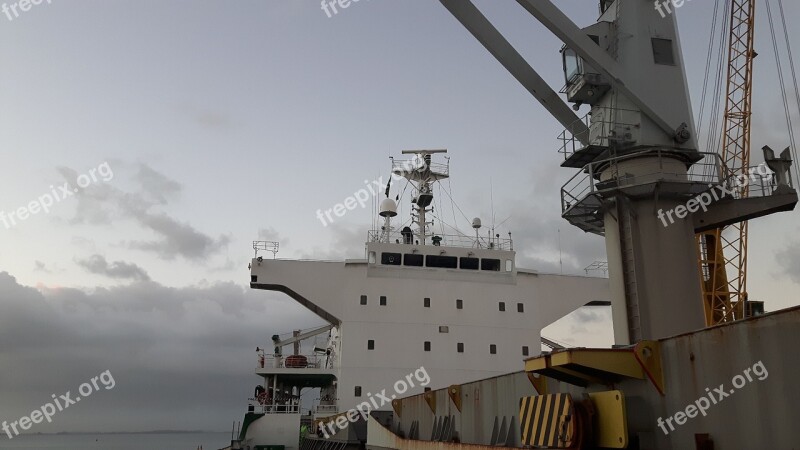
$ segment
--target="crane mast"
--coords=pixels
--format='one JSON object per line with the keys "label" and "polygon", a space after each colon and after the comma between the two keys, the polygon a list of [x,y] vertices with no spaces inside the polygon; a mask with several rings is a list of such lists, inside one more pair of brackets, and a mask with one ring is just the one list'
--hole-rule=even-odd
{"label": "crane mast", "polygon": [[649,1],[601,1],[598,22],[581,29],[549,0],[516,0],[519,5],[565,44],[561,50],[565,86],[561,90],[575,111],[590,105],[590,113],[582,119],[563,105],[557,95],[470,0],[440,0],[441,4],[565,127],[559,138],[564,159],[560,166],[577,171],[561,188],[562,217],[581,230],[603,236],[606,241],[615,343],[624,345],[686,333],[712,324],[739,319],[747,316],[746,271],[747,220],[794,209],[798,198],[788,173],[792,162],[787,149],[779,158],[765,146],[765,163],[774,173],[774,182],[760,190],[748,190],[750,145],[753,51],[753,15],[755,0],[731,0],[728,82],[722,148],[709,153],[698,151],[688,87],[675,14],[661,15]]}
{"label": "crane mast", "polygon": [[[750,163],[753,61],[755,57],[754,46],[754,34],[755,0],[731,0],[730,31],[729,38],[726,101],[723,123],[721,158],[723,164],[721,178],[725,180],[733,180],[738,176],[747,177]],[[711,326],[744,318],[750,315],[747,306],[747,251],[748,221],[742,221],[725,227],[698,233],[699,257],[706,324]],[[749,194],[749,183],[741,183],[737,189],[738,198],[746,198]]]}

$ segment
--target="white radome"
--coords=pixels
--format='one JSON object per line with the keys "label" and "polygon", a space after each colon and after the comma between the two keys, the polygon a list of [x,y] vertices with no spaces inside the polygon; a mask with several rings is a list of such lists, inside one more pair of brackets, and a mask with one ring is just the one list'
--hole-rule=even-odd
{"label": "white radome", "polygon": [[397,205],[395,201],[390,198],[385,198],[380,204],[380,210],[379,215],[382,217],[395,217],[397,214]]}

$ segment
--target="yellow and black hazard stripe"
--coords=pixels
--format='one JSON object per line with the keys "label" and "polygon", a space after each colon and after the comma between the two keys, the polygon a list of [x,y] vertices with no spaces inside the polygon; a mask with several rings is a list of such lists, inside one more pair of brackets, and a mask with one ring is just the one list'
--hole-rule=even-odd
{"label": "yellow and black hazard stripe", "polygon": [[567,394],[553,394],[520,398],[520,418],[522,445],[555,448],[568,448],[572,446],[574,433],[574,410],[571,396]]}

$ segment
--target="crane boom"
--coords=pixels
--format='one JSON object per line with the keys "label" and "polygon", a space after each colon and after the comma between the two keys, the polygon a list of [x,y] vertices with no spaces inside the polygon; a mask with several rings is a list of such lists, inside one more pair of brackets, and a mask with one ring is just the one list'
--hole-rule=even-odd
{"label": "crane boom", "polygon": [[[754,46],[754,36],[755,0],[731,0],[731,7],[727,78],[726,103],[724,115],[721,154],[723,165],[722,179],[732,180],[735,176],[747,176],[750,163],[753,62],[755,57]],[[711,326],[744,318],[748,315],[747,300],[747,251],[748,221],[744,221],[727,226],[724,230],[720,228],[697,234],[706,324]],[[737,193],[741,199],[749,196],[748,184],[744,182]]]}

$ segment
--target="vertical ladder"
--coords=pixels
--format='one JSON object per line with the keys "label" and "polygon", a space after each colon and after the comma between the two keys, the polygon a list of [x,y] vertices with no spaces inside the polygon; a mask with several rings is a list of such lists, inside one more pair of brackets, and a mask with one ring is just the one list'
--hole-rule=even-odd
{"label": "vertical ladder", "polygon": [[633,224],[633,220],[629,206],[625,202],[629,201],[624,196],[617,196],[617,207],[620,235],[620,247],[621,251],[624,286],[628,321],[629,339],[632,344],[642,340],[642,336],[639,301],[639,294],[636,273],[636,264],[634,248]]}

